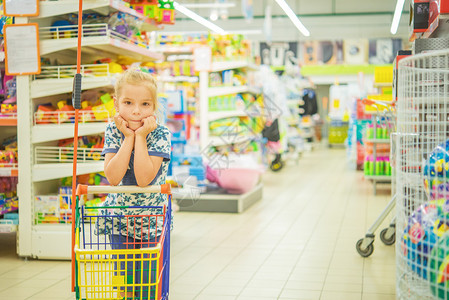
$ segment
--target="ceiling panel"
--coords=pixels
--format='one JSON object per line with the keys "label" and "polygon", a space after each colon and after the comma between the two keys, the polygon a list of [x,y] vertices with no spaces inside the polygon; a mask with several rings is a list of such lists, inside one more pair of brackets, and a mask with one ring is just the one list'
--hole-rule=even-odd
{"label": "ceiling panel", "polygon": [[396,4],[396,1],[392,0],[377,0],[373,1],[367,0],[335,0],[336,12],[340,13],[345,12],[356,12],[354,13],[361,12],[388,12],[386,11],[394,12]]}
{"label": "ceiling panel", "polygon": [[309,0],[298,0],[299,4],[298,6],[299,10],[295,10],[296,13],[301,15],[308,14],[327,14],[332,13],[332,0],[316,0],[312,2]]}

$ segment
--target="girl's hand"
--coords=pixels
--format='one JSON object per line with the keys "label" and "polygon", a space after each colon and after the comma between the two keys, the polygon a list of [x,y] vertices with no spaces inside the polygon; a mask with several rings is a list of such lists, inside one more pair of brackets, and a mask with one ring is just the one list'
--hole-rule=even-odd
{"label": "girl's hand", "polygon": [[154,116],[150,116],[148,117],[143,119],[142,122],[142,126],[135,131],[135,133],[137,136],[141,136],[145,138],[147,137],[147,135],[157,128],[156,117]]}
{"label": "girl's hand", "polygon": [[133,130],[128,127],[128,122],[127,122],[119,115],[115,115],[114,117],[114,121],[118,129],[123,133],[125,137],[133,137],[135,133]]}

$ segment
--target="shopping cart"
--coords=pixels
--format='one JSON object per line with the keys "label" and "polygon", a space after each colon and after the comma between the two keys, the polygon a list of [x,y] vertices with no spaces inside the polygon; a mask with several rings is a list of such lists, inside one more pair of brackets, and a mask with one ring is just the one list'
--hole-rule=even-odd
{"label": "shopping cart", "polygon": [[[170,185],[165,184],[160,186],[137,187],[133,186],[94,186],[78,185],[76,192],[75,217],[75,275],[76,280],[75,285],[76,299],[88,300],[93,299],[164,300],[168,300],[169,290],[170,250],[171,200]],[[169,205],[159,206],[110,206],[86,207],[83,202],[83,195],[101,193],[158,193],[165,194]],[[136,236],[136,231],[140,231],[140,236]]]}
{"label": "shopping cart", "polygon": [[[366,99],[362,99],[363,103],[366,105],[370,105],[376,108],[378,114],[377,122],[385,122],[386,127],[390,134],[390,161],[393,167],[394,166],[395,158],[395,137],[396,125],[394,109],[394,103]],[[369,228],[365,235],[365,237],[357,241],[356,246],[357,252],[363,257],[369,257],[374,251],[374,245],[375,233],[394,208],[396,201],[396,194],[394,194],[387,205],[375,221]],[[395,242],[395,217],[393,217],[388,227],[383,229],[380,233],[380,240],[386,245],[393,245]],[[391,180],[394,186],[394,171]],[[375,143],[372,147],[376,147]],[[392,188],[392,192],[396,189]]]}

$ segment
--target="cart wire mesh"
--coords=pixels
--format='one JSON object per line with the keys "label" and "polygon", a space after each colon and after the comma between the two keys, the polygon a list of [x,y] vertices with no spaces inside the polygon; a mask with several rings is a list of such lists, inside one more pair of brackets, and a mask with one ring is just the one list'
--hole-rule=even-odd
{"label": "cart wire mesh", "polygon": [[449,129],[448,115],[449,111],[449,51],[445,50],[411,56],[403,59],[399,63],[398,101],[397,106],[397,130],[394,149],[396,182],[395,186],[397,198],[396,207],[396,257],[397,299],[449,299],[449,151],[448,135]]}
{"label": "cart wire mesh", "polygon": [[[133,300],[168,299],[169,261],[169,239],[171,219],[171,196],[168,196],[168,206],[124,206],[90,207],[81,206],[77,208],[76,219],[76,242],[75,246],[76,266],[76,285],[77,299],[126,299]],[[153,213],[141,213],[149,211]]]}

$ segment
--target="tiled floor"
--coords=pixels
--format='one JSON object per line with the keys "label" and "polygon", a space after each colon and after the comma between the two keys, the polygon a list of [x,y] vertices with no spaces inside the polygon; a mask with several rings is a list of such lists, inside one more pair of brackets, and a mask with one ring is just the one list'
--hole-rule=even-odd
{"label": "tiled floor", "polygon": [[[374,255],[363,260],[355,251],[355,242],[364,235],[365,231],[389,200],[389,186],[382,186],[377,196],[373,196],[372,185],[363,179],[361,173],[348,169],[344,150],[330,150],[322,148],[305,154],[297,165],[291,164],[279,173],[267,173],[264,177],[264,199],[241,214],[175,213],[175,228],[172,235],[171,289],[170,300],[186,300],[193,299],[222,300],[233,299],[246,300],[255,299],[388,300],[395,300],[395,269],[394,246],[387,247],[376,239]],[[75,299],[69,291],[70,262],[24,260],[15,256],[14,235],[0,235],[0,299],[16,300]]]}

